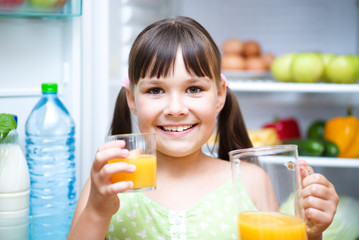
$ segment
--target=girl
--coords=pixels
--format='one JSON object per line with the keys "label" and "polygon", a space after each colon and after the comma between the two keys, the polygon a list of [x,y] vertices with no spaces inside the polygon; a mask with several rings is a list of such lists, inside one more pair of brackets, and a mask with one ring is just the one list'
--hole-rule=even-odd
{"label": "girl", "polygon": [[[135,166],[125,163],[106,164],[108,160],[129,156],[123,142],[108,142],[99,147],[91,171],[91,177],[85,185],[77,205],[68,239],[169,239],[200,239],[204,240],[219,239],[237,239],[236,218],[236,204],[231,197],[232,186],[228,152],[235,149],[252,147],[234,94],[226,85],[226,81],[220,77],[221,61],[220,52],[209,34],[198,22],[186,17],[180,17],[173,19],[167,19],[154,23],[143,30],[136,39],[131,49],[129,61],[129,76],[130,82],[121,89],[116,104],[110,134],[132,133],[130,112],[137,116],[138,126],[141,132],[155,132],[156,136],[158,167],[157,172],[157,190],[138,193],[123,193],[133,186],[132,182],[111,183],[110,178],[112,174],[119,172],[134,172]],[[330,224],[333,219],[338,201],[338,197],[332,184],[321,174],[312,174],[303,180],[303,192],[305,212],[313,224],[308,227],[308,239],[321,239],[322,233]],[[256,183],[256,179],[266,177],[262,172],[248,163],[243,166],[243,208],[263,210],[263,199],[273,196],[263,196],[259,193],[267,187]],[[214,131],[216,122],[219,142],[218,158],[207,156],[201,150]]]}

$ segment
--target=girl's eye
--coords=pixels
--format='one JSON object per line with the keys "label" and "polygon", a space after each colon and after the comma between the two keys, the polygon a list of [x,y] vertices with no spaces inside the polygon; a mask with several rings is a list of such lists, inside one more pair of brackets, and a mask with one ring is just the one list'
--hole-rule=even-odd
{"label": "girl's eye", "polygon": [[188,93],[195,94],[200,92],[201,90],[201,88],[193,86],[194,87],[189,87],[187,90]]}
{"label": "girl's eye", "polygon": [[153,88],[148,91],[148,92],[155,95],[161,94],[163,91],[161,88]]}

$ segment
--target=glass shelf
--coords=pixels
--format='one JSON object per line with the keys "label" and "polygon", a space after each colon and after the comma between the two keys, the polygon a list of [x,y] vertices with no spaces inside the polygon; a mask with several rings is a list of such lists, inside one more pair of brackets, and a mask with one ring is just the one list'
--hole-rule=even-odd
{"label": "glass shelf", "polygon": [[[0,17],[7,18],[5,17],[16,18],[48,18],[71,17],[82,16],[82,0],[56,0],[58,1],[50,0],[7,0],[6,3],[0,3]],[[14,2],[18,4],[9,5],[9,2]]]}
{"label": "glass shelf", "polygon": [[314,166],[326,167],[345,168],[359,168],[359,159],[357,158],[340,158],[320,157],[309,157],[299,156],[299,159],[302,159],[306,161],[309,165]]}
{"label": "glass shelf", "polygon": [[257,79],[243,80],[233,79],[235,80],[229,78],[229,86],[232,90],[236,91],[247,92],[296,92],[329,93],[354,93],[359,92],[359,83],[349,84],[345,84],[323,83],[290,83],[278,82],[274,80],[270,79]]}

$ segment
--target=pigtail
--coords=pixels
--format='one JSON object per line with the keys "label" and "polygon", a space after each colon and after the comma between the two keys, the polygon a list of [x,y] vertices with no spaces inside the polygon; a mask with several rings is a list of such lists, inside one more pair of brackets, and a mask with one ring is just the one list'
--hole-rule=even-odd
{"label": "pigtail", "polygon": [[247,131],[240,109],[237,99],[234,93],[227,87],[227,92],[225,104],[218,116],[217,129],[217,134],[216,138],[218,139],[218,158],[225,160],[229,160],[228,152],[233,150],[252,147],[252,144],[249,138]]}
{"label": "pigtail", "polygon": [[127,103],[126,92],[126,88],[122,87],[117,97],[114,110],[113,117],[111,125],[109,132],[110,135],[123,134],[130,133],[132,132],[131,113]]}

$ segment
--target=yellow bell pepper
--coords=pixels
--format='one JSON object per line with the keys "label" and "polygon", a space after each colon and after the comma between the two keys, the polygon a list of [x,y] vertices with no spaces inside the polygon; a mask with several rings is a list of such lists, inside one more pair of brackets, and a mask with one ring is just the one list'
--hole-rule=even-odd
{"label": "yellow bell pepper", "polygon": [[339,153],[338,157],[343,158],[359,158],[359,121],[356,117],[351,114],[351,108],[348,108],[348,115],[345,117],[338,116],[328,120],[325,125],[324,134],[324,139],[334,142],[339,148]]}

